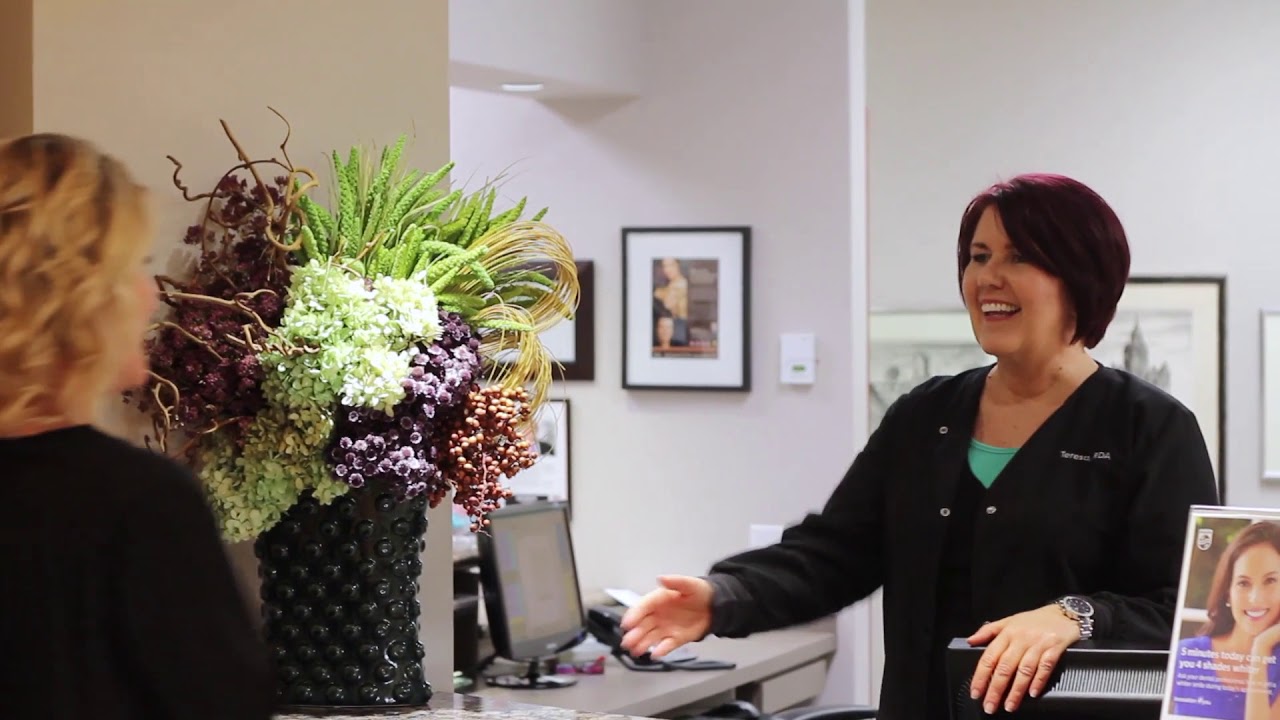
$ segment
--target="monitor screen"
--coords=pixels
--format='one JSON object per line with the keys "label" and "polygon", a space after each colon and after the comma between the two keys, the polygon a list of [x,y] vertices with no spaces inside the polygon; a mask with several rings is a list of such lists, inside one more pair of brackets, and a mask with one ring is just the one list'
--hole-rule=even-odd
{"label": "monitor screen", "polygon": [[566,508],[559,502],[539,502],[527,504],[510,504],[490,514],[490,525],[479,534],[480,564],[487,616],[497,654],[512,660],[527,660],[549,656],[581,639],[585,629],[585,620]]}
{"label": "monitor screen", "polygon": [[[995,717],[1013,717],[1031,720],[1063,720],[1085,718],[1101,720],[1156,720],[1160,717],[1168,650],[1126,645],[1105,646],[1083,641],[1064,653],[1045,693],[1038,698],[1026,698],[1012,716],[1000,710]],[[985,648],[971,647],[963,638],[952,641],[947,651],[947,671],[952,720],[965,720],[991,717],[982,712],[981,701],[969,698],[970,679]]]}

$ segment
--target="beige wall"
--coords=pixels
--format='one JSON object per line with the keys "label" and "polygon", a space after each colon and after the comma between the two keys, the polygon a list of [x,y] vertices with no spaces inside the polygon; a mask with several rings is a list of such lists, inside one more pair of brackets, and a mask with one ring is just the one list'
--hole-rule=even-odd
{"label": "beige wall", "polygon": [[[35,9],[31,58],[34,128],[85,135],[126,160],[153,193],[158,214],[158,263],[170,264],[185,227],[196,219],[197,206],[185,203],[171,182],[170,154],[184,162],[186,182],[202,191],[236,161],[217,121],[225,118],[251,155],[276,155],[285,128],[267,108],[275,107],[292,122],[291,156],[296,164],[324,172],[324,152],[360,142],[391,142],[400,132],[416,132],[416,142],[406,154],[408,162],[435,169],[449,154],[447,0],[385,0],[365,6],[343,0],[280,0],[268,3],[246,0],[200,3],[118,0],[109,4],[71,0],[40,0]],[[452,689],[452,581],[447,507],[432,515],[421,599],[428,679],[439,691]],[[256,607],[256,576],[251,552],[244,546],[232,548],[248,594]],[[23,66],[0,63],[4,73],[22,75]],[[21,78],[3,78],[0,88],[21,86]],[[138,435],[118,422],[115,430]]]}
{"label": "beige wall", "polygon": [[32,130],[32,0],[4,0],[0,5],[0,138],[26,134]]}

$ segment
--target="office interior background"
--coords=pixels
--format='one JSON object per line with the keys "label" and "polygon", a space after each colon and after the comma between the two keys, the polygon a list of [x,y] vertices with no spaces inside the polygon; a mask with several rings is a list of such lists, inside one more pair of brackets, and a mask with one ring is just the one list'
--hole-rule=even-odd
{"label": "office interior background", "polygon": [[[126,159],[155,194],[160,244],[176,247],[194,209],[173,188],[168,154],[181,158],[196,187],[206,185],[235,159],[217,123],[225,118],[245,146],[270,154],[282,130],[269,105],[290,118],[294,159],[322,166],[321,153],[356,142],[387,143],[406,130],[416,135],[407,157],[422,168],[457,160],[455,179],[472,183],[507,171],[506,197],[532,196],[595,271],[595,380],[557,383],[554,396],[571,399],[573,531],[582,586],[649,589],[659,573],[701,573],[713,560],[746,547],[751,524],[784,525],[822,504],[869,432],[868,329],[872,311],[957,309],[953,243],[963,205],[982,186],[1021,171],[1041,170],[1070,174],[1092,185],[1117,208],[1131,236],[1134,275],[1225,277],[1222,437],[1228,503],[1270,507],[1280,495],[1266,476],[1261,314],[1280,305],[1272,281],[1280,260],[1280,43],[1280,5],[1272,2],[936,0],[451,0],[220,2],[5,0],[0,12],[0,136],[37,129],[84,134]],[[751,386],[749,392],[635,391],[621,385],[621,227],[642,225],[750,225]],[[824,701],[872,702],[878,693],[878,612],[874,599],[844,613]],[[423,633],[450,647],[449,509],[432,512],[423,582]],[[817,335],[816,382],[784,386],[779,379],[779,336],[797,331]],[[254,562],[248,547],[231,547],[253,602]],[[428,680],[443,687],[452,669],[444,653],[427,659]],[[513,80],[542,82],[539,93],[507,93],[500,84]],[[136,438],[139,428],[121,413],[117,429]]]}

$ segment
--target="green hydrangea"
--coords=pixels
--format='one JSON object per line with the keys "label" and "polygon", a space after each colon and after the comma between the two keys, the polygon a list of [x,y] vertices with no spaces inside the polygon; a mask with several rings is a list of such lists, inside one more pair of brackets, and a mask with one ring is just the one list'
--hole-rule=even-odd
{"label": "green hydrangea", "polygon": [[439,336],[440,328],[436,298],[427,285],[417,281],[380,277],[370,282],[337,265],[312,262],[293,271],[288,303],[277,333],[284,347],[312,348],[303,354],[270,350],[260,357],[267,374],[278,376],[285,393],[277,400],[289,407],[316,405],[329,407],[338,402],[350,406],[380,409],[388,413],[403,397],[403,380],[408,374],[416,342],[431,343]]}
{"label": "green hydrangea", "polygon": [[383,277],[368,281],[339,266],[316,261],[293,269],[287,306],[268,350],[259,356],[265,374],[261,388],[266,404],[245,431],[239,443],[223,432],[210,436],[202,444],[196,461],[225,538],[234,542],[252,540],[276,524],[305,490],[325,505],[350,488],[334,476],[324,454],[334,427],[334,414],[341,405],[381,409],[389,414],[402,397],[416,343],[428,344],[438,339],[440,328],[436,298],[424,282]]}
{"label": "green hydrangea", "polygon": [[310,490],[319,501],[326,504],[350,488],[334,477],[322,454],[333,428],[333,417],[327,410],[316,406],[309,408],[288,408],[271,404],[258,414],[244,433],[243,442],[239,447],[224,434],[214,435],[202,445],[198,465],[210,499],[226,539],[233,542],[253,539],[277,523],[304,490]]}

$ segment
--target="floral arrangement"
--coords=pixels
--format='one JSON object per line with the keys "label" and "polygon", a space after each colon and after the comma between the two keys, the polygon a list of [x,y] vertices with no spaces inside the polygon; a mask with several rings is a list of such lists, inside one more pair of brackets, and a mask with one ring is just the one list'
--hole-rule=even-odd
{"label": "floral arrangement", "polygon": [[[429,173],[401,168],[405,137],[374,155],[354,146],[344,159],[332,152],[333,185],[327,205],[312,199],[317,177],[289,160],[287,133],[278,158],[251,160],[227,126],[222,126],[240,159],[207,193],[193,194],[179,178],[183,165],[174,158],[174,182],[187,200],[204,204],[203,218],[186,232],[185,243],[199,252],[187,278],[155,277],[168,315],[154,326],[148,341],[153,380],[125,399],[152,418],[148,443],[189,460],[203,482],[227,540],[252,540],[275,525],[305,492],[323,503],[373,482],[392,488],[401,499],[426,495],[432,508],[450,497],[470,513],[474,531],[508,494],[501,481],[535,462],[537,446],[527,440],[528,425],[549,390],[553,363],[537,334],[576,311],[579,291],[572,251],[556,230],[542,222],[545,209],[524,220],[525,200],[496,213],[497,189],[491,183],[471,193],[442,187],[453,163]],[[276,170],[272,183],[262,180],[266,170]]]}

